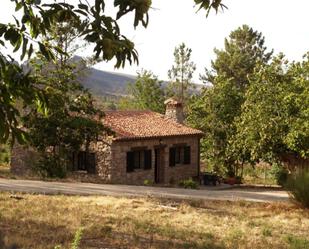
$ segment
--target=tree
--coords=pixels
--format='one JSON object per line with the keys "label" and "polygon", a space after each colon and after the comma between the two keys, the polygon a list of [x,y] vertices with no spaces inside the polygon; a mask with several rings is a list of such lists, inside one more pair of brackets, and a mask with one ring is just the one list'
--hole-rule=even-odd
{"label": "tree", "polygon": [[243,95],[234,84],[233,82],[224,78],[216,77],[216,82],[215,87],[205,88],[200,95],[195,96],[192,98],[188,107],[188,113],[187,122],[194,127],[202,130],[205,134],[201,144],[202,153],[202,157],[214,170],[222,172],[222,170],[228,173],[235,173],[235,168],[237,164],[237,156],[229,151],[230,144],[229,140],[235,132],[234,117],[240,115],[238,106],[243,102]]}
{"label": "tree", "polygon": [[193,74],[196,69],[196,65],[191,61],[191,57],[192,49],[185,47],[187,46],[183,43],[174,49],[174,63],[175,63],[172,67],[168,72],[168,76],[171,82],[170,83],[169,90],[174,97],[178,97],[183,103],[187,99],[190,92],[194,86],[192,83]]}
{"label": "tree", "polygon": [[151,72],[146,70],[141,70],[143,71],[139,72],[135,83],[129,85],[129,92],[132,96],[133,106],[138,109],[146,110],[150,110],[161,113],[164,113],[165,109],[164,103],[165,95],[164,91],[162,87],[162,82],[157,79],[159,78]]}
{"label": "tree", "polygon": [[[37,112],[35,106],[30,106],[30,110],[24,118],[24,124],[28,131],[30,145],[36,148],[40,152],[42,160],[34,167],[41,174],[52,177],[63,177],[67,169],[70,165],[70,157],[74,152],[78,152],[83,145],[88,153],[90,142],[95,140],[100,134],[104,132],[104,127],[99,118],[104,114],[93,106],[93,99],[91,95],[77,80],[81,70],[85,70],[84,65],[81,67],[79,61],[75,62],[73,58],[75,51],[80,47],[74,43],[74,37],[78,36],[78,31],[72,22],[64,22],[57,25],[46,35],[45,39],[50,40],[52,44],[57,44],[65,54],[59,53],[54,53],[57,59],[57,63],[53,63],[40,56],[34,59],[30,65],[32,69],[31,75],[36,81],[36,85],[44,94],[48,99],[48,111],[47,115],[43,115],[39,112]],[[88,154],[86,152],[86,161]]]}
{"label": "tree", "polygon": [[241,148],[249,153],[251,158],[256,161],[262,160],[271,163],[278,162],[280,163],[286,154],[291,154],[299,158],[307,158],[309,155],[309,93],[309,86],[308,75],[309,77],[308,56],[304,62],[288,64],[283,55],[278,55],[270,65],[260,65],[250,79],[250,85],[246,94],[246,100],[242,107],[242,113],[237,122],[237,134],[234,140],[235,147]]}
{"label": "tree", "polygon": [[[232,174],[238,173],[238,167],[251,160],[247,152],[238,150],[232,146],[232,142],[237,130],[235,121],[241,114],[241,107],[245,100],[245,94],[246,90],[249,86],[249,80],[256,66],[266,64],[270,59],[272,52],[267,53],[262,34],[245,25],[231,32],[229,39],[225,39],[225,50],[215,50],[217,57],[212,63],[212,70],[206,69],[206,74],[200,78],[206,83],[211,83],[211,87],[204,90],[201,95],[200,99],[194,97],[189,107],[188,118],[189,122],[206,133],[206,137],[202,144],[205,157],[209,164],[214,165],[218,168],[222,167]],[[203,116],[202,120],[197,119],[198,116]]]}
{"label": "tree", "polygon": [[216,76],[223,76],[234,81],[235,85],[241,89],[244,89],[248,84],[249,79],[247,78],[253,73],[255,66],[259,63],[267,63],[270,59],[274,51],[266,52],[267,48],[264,46],[265,40],[261,32],[256,31],[246,25],[244,25],[231,32],[229,39],[225,39],[224,50],[214,49],[217,59],[211,62],[211,70],[205,69],[205,75],[201,77],[204,82],[215,84],[214,80]]}
{"label": "tree", "polygon": [[[134,47],[134,43],[121,34],[117,20],[130,12],[134,12],[134,26],[136,27],[140,22],[146,28],[149,19],[148,12],[151,5],[151,0],[134,0],[114,1],[115,8],[118,8],[116,20],[110,16],[105,11],[105,0],[96,0],[93,6],[89,5],[88,0],[82,0],[76,5],[69,4],[64,1],[55,1],[50,4],[44,4],[39,0],[14,0],[15,4],[15,11],[22,11],[21,18],[15,18],[15,23],[0,23],[0,45],[5,49],[9,44],[13,46],[15,52],[21,51],[21,61],[27,55],[29,59],[37,47],[42,55],[48,60],[56,60],[54,52],[64,53],[59,47],[53,46],[47,42],[43,43],[39,39],[45,36],[51,29],[52,24],[73,19],[77,22],[81,33],[81,38],[95,45],[94,49],[95,57],[108,61],[116,57],[116,67],[125,66],[125,62],[129,61],[130,63],[138,61],[137,52]],[[13,143],[16,137],[21,143],[25,141],[25,133],[19,126],[19,112],[15,106],[16,100],[21,100],[25,106],[36,104],[38,110],[42,112],[46,109],[46,99],[40,89],[36,88],[32,78],[28,72],[24,72],[21,66],[10,55],[0,50],[0,142],[5,142],[11,137]],[[196,5],[206,10],[208,14],[211,9],[217,10],[225,7],[220,0],[195,0]]]}

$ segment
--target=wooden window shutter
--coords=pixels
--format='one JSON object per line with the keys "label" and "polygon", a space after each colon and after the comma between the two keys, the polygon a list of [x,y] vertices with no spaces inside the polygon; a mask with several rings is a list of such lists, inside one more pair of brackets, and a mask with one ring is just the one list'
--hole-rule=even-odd
{"label": "wooden window shutter", "polygon": [[184,149],[184,164],[190,164],[191,162],[191,150],[190,146],[185,146]]}
{"label": "wooden window shutter", "polygon": [[176,149],[177,148],[170,148],[169,151],[169,166],[173,167],[174,166],[175,166]]}
{"label": "wooden window shutter", "polygon": [[72,170],[74,171],[78,170],[78,152],[73,152],[72,155]]}
{"label": "wooden window shutter", "polygon": [[88,173],[95,174],[96,172],[96,168],[95,153],[88,153],[87,158],[87,169]]}
{"label": "wooden window shutter", "polygon": [[127,172],[133,172],[134,170],[134,152],[127,152]]}
{"label": "wooden window shutter", "polygon": [[151,150],[145,150],[144,153],[144,169],[151,169],[152,167],[152,154]]}

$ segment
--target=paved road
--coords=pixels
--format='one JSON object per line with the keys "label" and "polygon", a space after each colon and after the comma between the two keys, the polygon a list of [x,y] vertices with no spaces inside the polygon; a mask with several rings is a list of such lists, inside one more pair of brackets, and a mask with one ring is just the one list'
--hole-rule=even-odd
{"label": "paved road", "polygon": [[279,190],[259,189],[249,188],[245,189],[241,188],[225,189],[220,189],[209,187],[210,188],[196,190],[175,188],[139,186],[102,184],[80,183],[47,182],[43,181],[21,180],[4,179],[0,178],[0,191],[19,192],[29,193],[48,194],[84,195],[122,196],[135,197],[144,197],[146,196],[181,199],[204,200],[229,200],[233,201],[238,200],[242,200],[258,202],[265,202],[288,201],[288,195],[285,191]]}

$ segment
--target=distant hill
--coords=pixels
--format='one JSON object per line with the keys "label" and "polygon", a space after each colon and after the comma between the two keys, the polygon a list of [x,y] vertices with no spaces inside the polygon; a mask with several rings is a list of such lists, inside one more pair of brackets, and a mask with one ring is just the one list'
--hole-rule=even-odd
{"label": "distant hill", "polygon": [[[113,96],[118,97],[122,96],[127,95],[128,84],[135,82],[137,76],[125,74],[110,72],[92,68],[90,68],[86,74],[82,77],[81,82],[84,86],[90,90],[94,95],[101,96]],[[196,84],[195,92],[199,92],[204,85]],[[166,86],[167,82],[163,82],[163,87]]]}
{"label": "distant hill", "polygon": [[101,96],[111,95],[116,96],[122,96],[127,94],[127,87],[129,83],[134,83],[136,76],[117,73],[109,72],[93,68],[90,68],[80,81],[84,86],[90,90],[93,94]]}

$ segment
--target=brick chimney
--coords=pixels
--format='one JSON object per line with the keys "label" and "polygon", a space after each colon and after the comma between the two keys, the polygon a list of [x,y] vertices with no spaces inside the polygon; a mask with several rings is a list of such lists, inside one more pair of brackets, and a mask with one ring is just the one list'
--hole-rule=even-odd
{"label": "brick chimney", "polygon": [[183,103],[172,98],[169,99],[167,99],[164,103],[166,106],[165,118],[173,120],[178,123],[182,124],[184,122]]}

